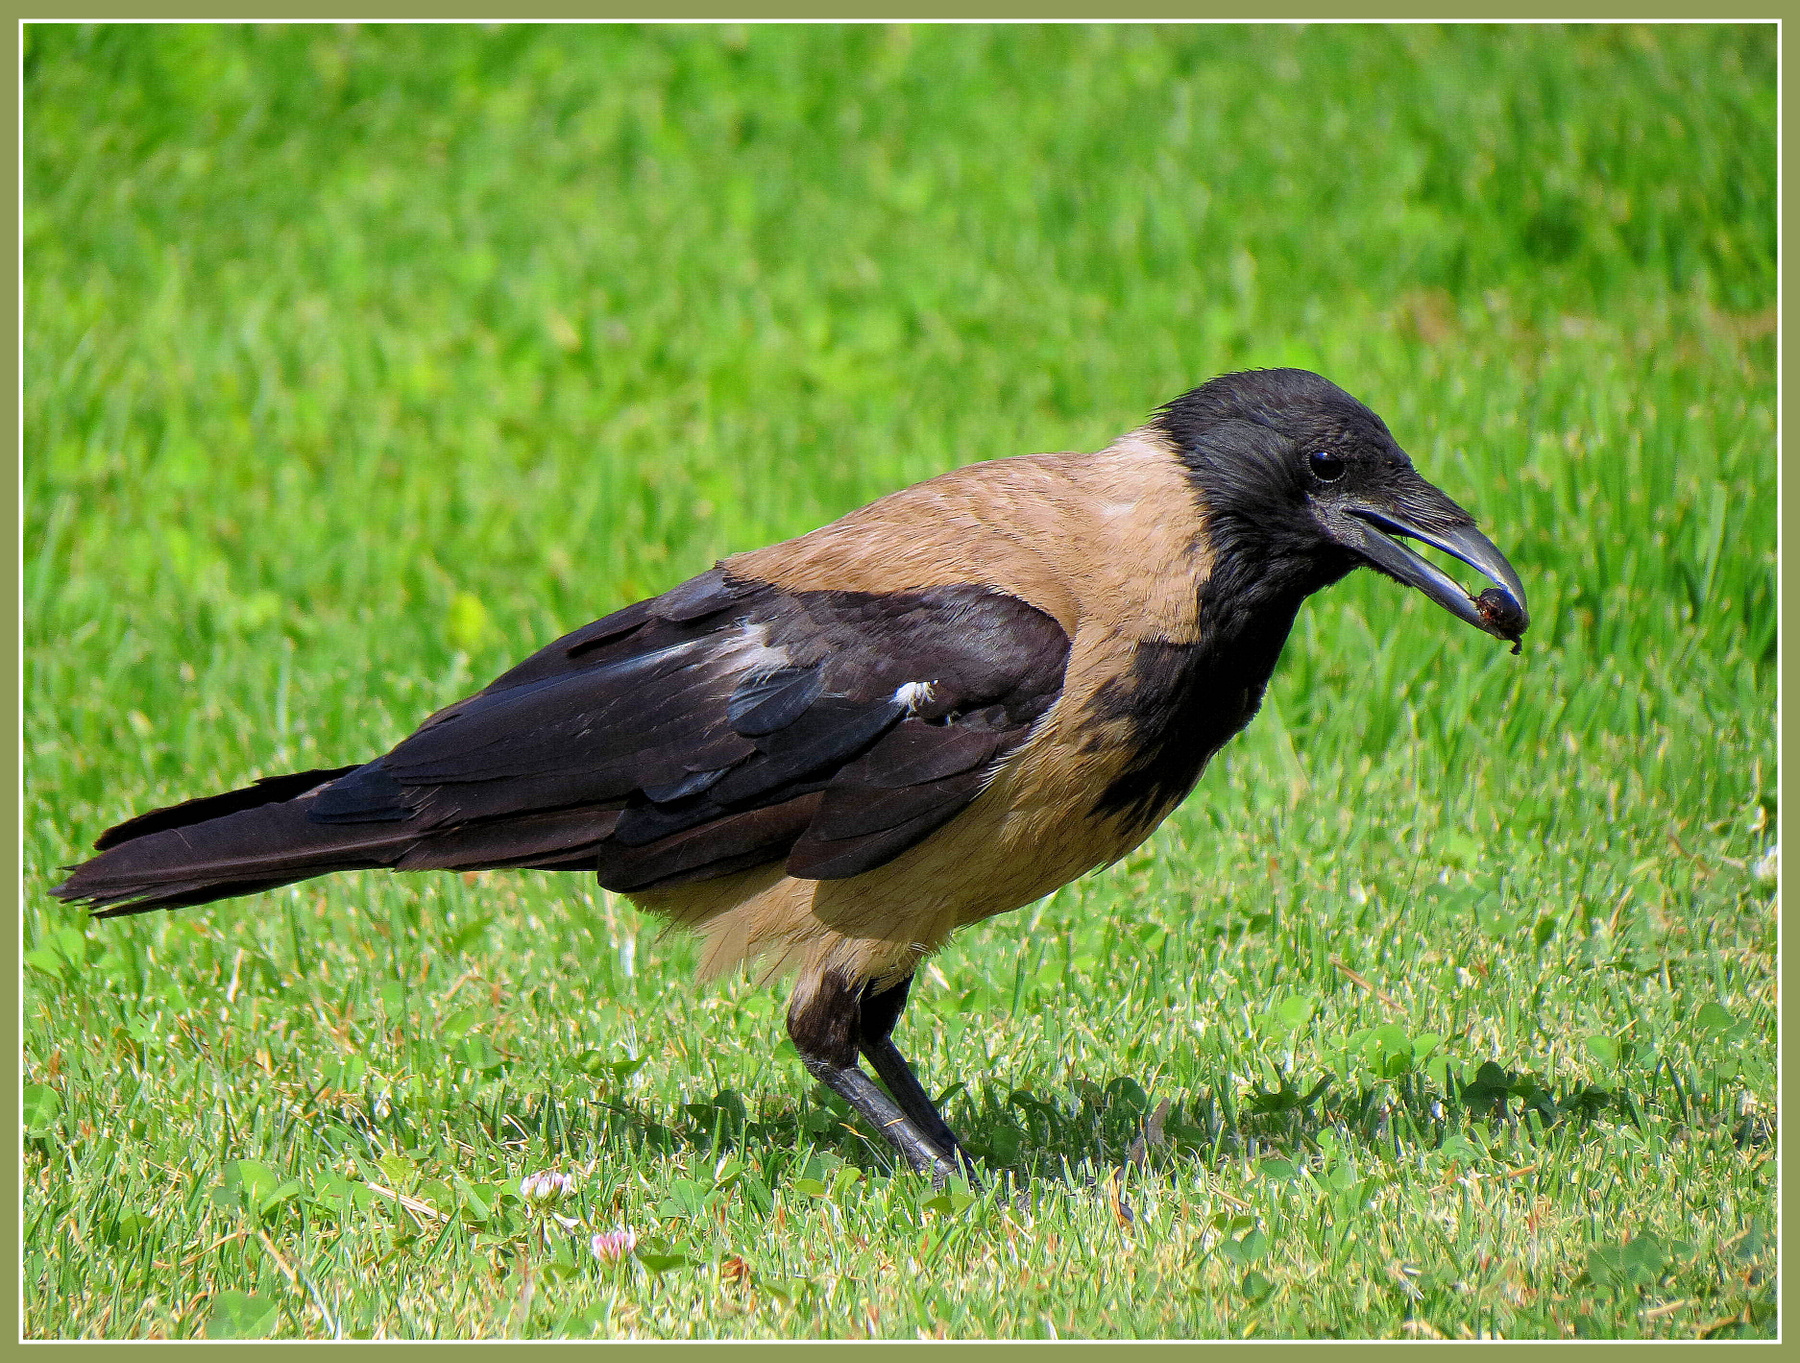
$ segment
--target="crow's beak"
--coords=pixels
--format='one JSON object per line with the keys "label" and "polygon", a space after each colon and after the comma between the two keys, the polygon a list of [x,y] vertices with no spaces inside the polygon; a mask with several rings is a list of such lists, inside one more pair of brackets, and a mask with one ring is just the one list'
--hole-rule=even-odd
{"label": "crow's beak", "polygon": [[[1448,528],[1429,527],[1392,510],[1364,505],[1345,506],[1342,510],[1359,521],[1361,542],[1353,546],[1371,563],[1402,582],[1412,586],[1465,622],[1516,645],[1530,623],[1522,585],[1514,569],[1495,545],[1473,525]],[[1398,541],[1397,536],[1412,537],[1468,564],[1500,587],[1473,597],[1442,570]]]}

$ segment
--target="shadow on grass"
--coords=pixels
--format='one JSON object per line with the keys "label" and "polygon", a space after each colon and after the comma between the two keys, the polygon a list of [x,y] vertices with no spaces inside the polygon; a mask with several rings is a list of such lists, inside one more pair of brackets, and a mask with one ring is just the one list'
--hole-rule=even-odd
{"label": "shadow on grass", "polygon": [[[1283,1074],[1254,1085],[1156,1095],[1126,1075],[1098,1084],[1083,1080],[1055,1089],[951,1089],[943,1102],[948,1119],[983,1166],[1014,1181],[1087,1182],[1126,1163],[1150,1168],[1176,1161],[1216,1165],[1239,1159],[1274,1159],[1298,1169],[1322,1164],[1331,1148],[1380,1160],[1443,1149],[1475,1128],[1522,1130],[1532,1141],[1581,1139],[1584,1132],[1621,1124],[1642,1127],[1650,1114],[1669,1119],[1666,1138],[1705,1133],[1727,1138],[1740,1149],[1767,1145],[1775,1137],[1772,1118],[1742,1099],[1748,1090],[1717,1087],[1703,1103],[1668,1070],[1645,1071],[1612,1090],[1586,1084],[1556,1086],[1534,1073],[1510,1071],[1490,1062],[1441,1086],[1417,1073],[1343,1087],[1331,1075],[1304,1085]],[[727,1088],[702,1101],[671,1105],[596,1092],[590,1096],[507,1093],[505,1087],[476,1099],[465,1111],[501,1147],[536,1147],[549,1156],[584,1158],[610,1147],[630,1156],[687,1155],[755,1161],[768,1177],[814,1177],[822,1170],[850,1166],[869,1178],[890,1175],[899,1168],[894,1155],[836,1095],[818,1085],[753,1109],[743,1094]],[[367,1134],[388,1142],[414,1143],[423,1123],[456,1119],[453,1111],[420,1109],[415,1115],[385,1103],[362,1109],[352,1102],[341,1113]]]}

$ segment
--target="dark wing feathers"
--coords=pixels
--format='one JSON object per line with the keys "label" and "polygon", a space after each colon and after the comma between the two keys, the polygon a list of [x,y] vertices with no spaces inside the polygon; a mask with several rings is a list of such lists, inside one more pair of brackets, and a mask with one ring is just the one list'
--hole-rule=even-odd
{"label": "dark wing feathers", "polygon": [[952,819],[979,793],[980,779],[972,778],[955,790],[949,791],[925,812],[893,827],[839,840],[819,838],[811,827],[790,849],[785,868],[789,874],[802,878],[824,880],[849,878],[891,861]]}
{"label": "dark wing feathers", "polygon": [[978,771],[897,788],[880,788],[834,780],[825,790],[820,809],[807,830],[808,839],[821,842],[854,839],[900,827],[945,806],[956,812],[978,793],[986,773]]}
{"label": "dark wing feathers", "polygon": [[387,767],[377,761],[353,769],[317,793],[308,812],[313,822],[332,824],[387,822],[410,817],[414,809],[409,805],[406,789]]}
{"label": "dark wing feathers", "polygon": [[750,581],[729,579],[723,569],[716,568],[676,586],[653,601],[653,613],[658,619],[682,623],[697,621],[733,607],[746,594],[758,589],[762,585]]}
{"label": "dark wing feathers", "polygon": [[600,845],[596,870],[601,884],[620,893],[667,887],[722,875],[779,860],[802,834],[817,807],[819,795],[815,792],[777,804],[734,814],[636,848],[626,848],[613,838]]}
{"label": "dark wing feathers", "polygon": [[642,784],[642,795],[645,800],[656,805],[676,804],[690,797],[704,792],[717,783],[728,772],[729,766],[692,771],[684,764],[681,776],[657,785],[652,778]]}
{"label": "dark wing feathers", "polygon": [[953,818],[966,804],[943,805],[930,816],[888,832],[853,841],[823,842],[804,835],[795,841],[786,858],[785,870],[797,878],[817,880],[848,879],[893,860]]}
{"label": "dark wing feathers", "polygon": [[751,676],[737,686],[726,707],[726,718],[731,728],[740,735],[754,737],[770,733],[791,723],[819,697],[824,685],[824,671],[816,666],[802,668],[782,668],[763,677]]}
{"label": "dark wing feathers", "polygon": [[825,697],[815,702],[788,725],[758,739],[759,760],[742,762],[709,792],[709,798],[723,806],[762,800],[780,787],[808,778],[852,760],[902,717],[905,707],[890,697],[872,701],[851,697]]}
{"label": "dark wing feathers", "polygon": [[980,727],[972,716],[959,725],[930,724],[914,718],[905,719],[858,760],[844,768],[842,776],[846,783],[885,789],[900,788],[956,775],[988,762],[1007,738],[1008,728]]}
{"label": "dark wing feathers", "polygon": [[501,692],[486,692],[446,712],[379,761],[408,786],[443,781],[484,780],[549,771],[572,771],[640,750],[646,731],[665,725],[686,723],[719,685],[702,637],[654,648],[644,654],[562,676],[545,678]]}
{"label": "dark wing feathers", "polygon": [[[89,861],[60,890],[65,898],[139,900],[137,908],[206,900],[205,885],[279,883],[347,866],[596,869],[604,886],[621,892],[680,884],[786,858],[790,873],[821,879],[855,875],[891,860],[962,810],[1060,693],[1069,640],[1051,617],[1015,597],[975,584],[894,593],[792,592],[714,571],[569,634],[512,669],[483,691],[440,712],[387,755],[361,767],[269,779],[253,788],[141,816],[106,835],[103,846],[150,835],[130,868]],[[267,810],[278,814],[258,855],[248,824]],[[229,834],[209,857],[195,848],[214,827]]]}
{"label": "dark wing feathers", "polygon": [[570,856],[585,852],[591,865],[598,844],[612,833],[619,812],[580,808],[545,812],[465,825],[419,841],[393,865],[396,870],[439,869],[467,870],[533,866],[546,859],[567,860]]}

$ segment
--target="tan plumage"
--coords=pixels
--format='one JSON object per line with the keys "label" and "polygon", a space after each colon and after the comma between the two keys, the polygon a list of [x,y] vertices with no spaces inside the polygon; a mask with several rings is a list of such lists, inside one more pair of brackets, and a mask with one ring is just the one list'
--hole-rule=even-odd
{"label": "tan plumage", "polygon": [[[966,1158],[890,1038],[916,965],[959,928],[1024,905],[1138,845],[1193,784],[1210,755],[1251,719],[1301,601],[1361,564],[1418,588],[1469,624],[1515,641],[1528,622],[1517,576],[1464,513],[1416,474],[1378,417],[1315,374],[1279,369],[1223,376],[1165,406],[1150,423],[1093,454],[1031,455],[971,465],[885,497],[805,536],[749,553],[554,642],[370,763],[289,775],[149,813],[109,830],[56,893],[107,916],[209,902],[343,869],[514,868],[595,871],[602,884],[704,937],[708,972],[758,961],[765,977],[796,973],[787,1027],[810,1072],[849,1100],[913,1167],[944,1175]],[[1478,568],[1500,586],[1477,602],[1393,537],[1418,537]],[[888,1086],[883,1093],[856,1064],[859,1052]]]}

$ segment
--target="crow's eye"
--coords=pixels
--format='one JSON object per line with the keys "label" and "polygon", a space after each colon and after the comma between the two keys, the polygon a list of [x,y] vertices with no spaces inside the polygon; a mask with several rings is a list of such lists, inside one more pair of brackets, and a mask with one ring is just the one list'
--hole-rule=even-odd
{"label": "crow's eye", "polygon": [[1309,457],[1310,468],[1314,476],[1321,482],[1335,482],[1343,476],[1345,471],[1345,462],[1340,458],[1327,452],[1314,452]]}

